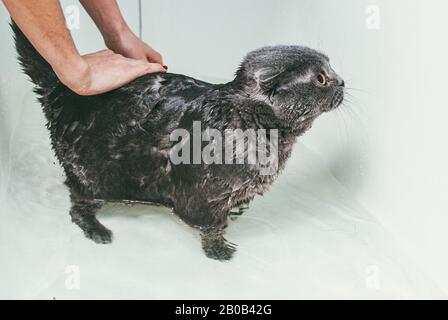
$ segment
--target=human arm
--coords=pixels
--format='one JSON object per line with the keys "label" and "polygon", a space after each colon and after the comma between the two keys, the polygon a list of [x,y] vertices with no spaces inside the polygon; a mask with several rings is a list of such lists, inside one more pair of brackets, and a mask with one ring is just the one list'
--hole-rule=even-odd
{"label": "human arm", "polygon": [[21,0],[2,0],[13,19],[36,49],[51,66],[61,82],[75,92],[81,95],[91,95],[106,92],[117,88],[145,74],[153,72],[163,72],[166,70],[161,65],[141,60],[131,59],[115,54],[109,50],[81,56],[76,48],[70,33],[66,28],[64,15],[58,0],[41,0],[37,1]]}
{"label": "human arm", "polygon": [[150,62],[157,63],[163,65],[163,59],[160,54],[136,36],[132,31],[121,14],[118,4],[116,0],[79,0],[85,9],[89,14],[96,24],[104,39],[107,47],[117,53],[129,58],[146,60]]}

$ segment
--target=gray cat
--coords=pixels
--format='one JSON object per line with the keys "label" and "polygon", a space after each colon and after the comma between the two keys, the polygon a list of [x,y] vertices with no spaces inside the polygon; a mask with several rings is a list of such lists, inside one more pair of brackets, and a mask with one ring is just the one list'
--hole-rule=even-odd
{"label": "gray cat", "polygon": [[[72,92],[59,81],[49,65],[35,50],[16,25],[12,23],[20,62],[25,72],[35,84],[35,91],[38,95],[47,119],[53,148],[66,174],[66,184],[70,190],[72,205],[70,212],[72,219],[84,232],[87,237],[98,243],[112,242],[112,233],[95,218],[103,202],[124,200],[156,203],[172,207],[175,214],[188,224],[200,230],[203,249],[208,257],[220,260],[229,260],[235,251],[235,246],[225,240],[224,233],[231,208],[250,203],[256,194],[263,194],[273,182],[285,165],[296,139],[308,129],[320,114],[335,109],[342,103],[344,95],[344,82],[331,68],[328,57],[314,50],[299,46],[282,46],[266,47],[249,53],[241,64],[234,80],[226,84],[211,84],[180,75],[167,73],[146,75],[117,90],[96,96],[80,96]],[[172,152],[180,143],[169,138],[175,130],[194,134],[194,123],[200,123],[203,129],[217,129],[219,133],[231,129],[276,131],[277,167],[269,174],[262,174],[262,166],[246,163],[239,164],[173,163]],[[273,138],[267,133],[265,137],[269,146]],[[183,152],[196,150],[191,147]]]}

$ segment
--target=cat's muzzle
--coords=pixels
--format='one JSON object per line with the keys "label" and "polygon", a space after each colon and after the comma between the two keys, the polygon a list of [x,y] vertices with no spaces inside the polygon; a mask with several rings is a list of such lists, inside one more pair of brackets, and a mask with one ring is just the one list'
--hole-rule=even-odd
{"label": "cat's muzzle", "polygon": [[331,109],[335,109],[336,108],[343,102],[344,98],[344,94],[343,90],[338,90],[334,95],[330,104]]}

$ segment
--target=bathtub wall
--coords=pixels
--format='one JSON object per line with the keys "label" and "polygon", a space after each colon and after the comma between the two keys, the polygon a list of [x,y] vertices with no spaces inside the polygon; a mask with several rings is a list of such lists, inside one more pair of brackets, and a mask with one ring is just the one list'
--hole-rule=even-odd
{"label": "bathtub wall", "polygon": [[[448,267],[448,205],[445,199],[448,188],[448,155],[446,138],[448,134],[448,111],[445,93],[446,58],[448,49],[444,35],[448,28],[444,14],[448,8],[448,2],[441,0],[418,1],[400,0],[325,0],[214,0],[183,1],[179,0],[143,0],[143,38],[163,54],[171,72],[187,74],[202,79],[221,82],[230,80],[243,56],[249,51],[260,46],[276,44],[303,44],[322,50],[331,57],[334,68],[345,78],[348,88],[347,105],[340,110],[324,116],[304,138],[306,145],[320,155],[337,179],[371,211],[407,249],[422,267],[426,270],[448,291],[448,277],[445,271]],[[2,6],[0,13],[2,44],[0,51],[0,152],[1,195],[5,194],[9,177],[9,140],[24,118],[24,108],[34,101],[30,85],[18,70],[7,23],[7,14]],[[104,48],[101,39],[93,24],[81,9],[81,28],[73,30],[74,37],[82,53]],[[127,20],[136,31],[138,27],[138,4],[136,0],[120,1]],[[78,2],[62,1],[65,8]],[[43,122],[41,115],[37,114],[37,122]]]}

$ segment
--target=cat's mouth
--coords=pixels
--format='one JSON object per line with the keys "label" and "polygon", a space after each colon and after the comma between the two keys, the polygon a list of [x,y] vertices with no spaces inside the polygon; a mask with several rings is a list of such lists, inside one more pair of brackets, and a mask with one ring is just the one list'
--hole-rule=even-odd
{"label": "cat's mouth", "polygon": [[330,102],[327,107],[322,111],[327,112],[332,110],[335,109],[341,105],[344,100],[344,91],[342,90],[337,90],[333,96]]}

